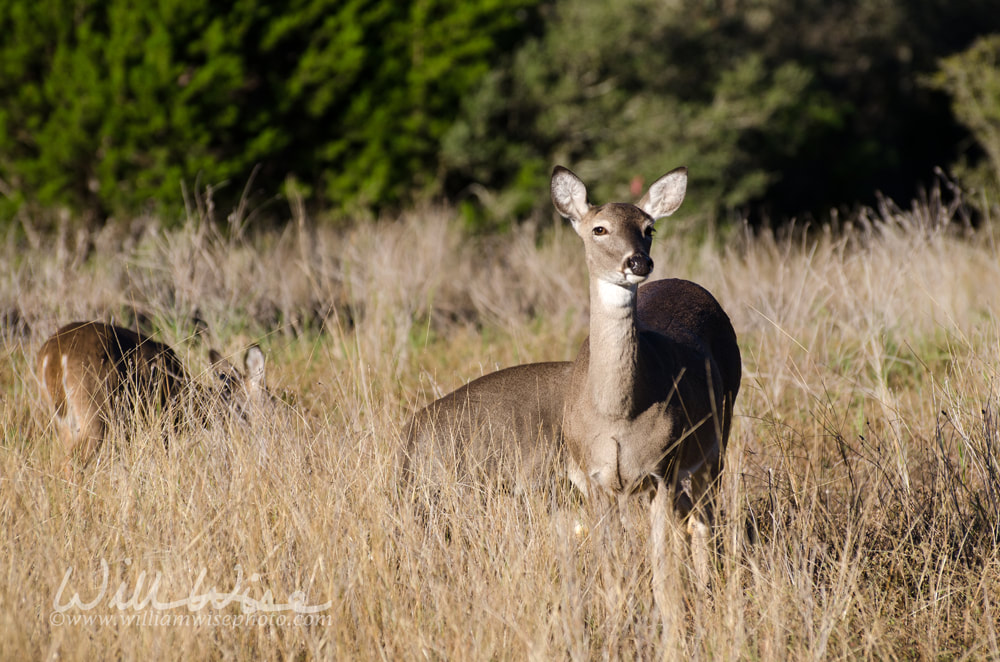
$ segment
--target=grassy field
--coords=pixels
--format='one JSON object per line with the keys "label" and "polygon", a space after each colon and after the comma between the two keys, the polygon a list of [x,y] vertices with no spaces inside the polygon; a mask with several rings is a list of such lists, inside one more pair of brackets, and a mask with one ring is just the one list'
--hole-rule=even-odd
{"label": "grassy field", "polygon": [[[342,231],[319,229],[299,214],[283,233],[233,230],[224,237],[195,218],[176,231],[148,219],[100,232],[8,239],[0,249],[3,358],[0,362],[0,557],[0,649],[6,659],[682,659],[1000,659],[1000,258],[991,223],[973,233],[954,210],[934,196],[907,211],[888,205],[836,228],[752,236],[741,230],[709,236],[689,220],[663,221],[654,244],[655,277],[684,276],[708,287],[730,314],[740,340],[745,372],[720,490],[712,587],[707,594],[694,585],[681,537],[671,537],[669,603],[656,607],[652,596],[645,505],[634,499],[625,512],[625,531],[599,523],[558,475],[548,490],[512,496],[490,484],[443,490],[437,524],[427,528],[397,494],[393,463],[401,426],[413,409],[485,372],[521,362],[571,359],[587,328],[586,274],[579,239],[561,222],[489,239],[469,239],[450,210],[427,209]],[[64,481],[35,378],[34,356],[44,339],[64,322],[96,318],[141,328],[172,346],[202,383],[209,384],[208,347],[235,357],[256,341],[268,355],[268,382],[283,404],[248,425],[221,422],[191,430],[122,426],[74,485]],[[573,532],[576,520],[593,523],[582,536]]]}

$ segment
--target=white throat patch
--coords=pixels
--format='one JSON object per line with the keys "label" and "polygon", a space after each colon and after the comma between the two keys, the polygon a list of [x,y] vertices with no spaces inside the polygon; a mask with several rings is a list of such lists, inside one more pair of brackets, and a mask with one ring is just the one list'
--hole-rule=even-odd
{"label": "white throat patch", "polygon": [[633,303],[636,296],[635,288],[625,287],[602,280],[599,280],[597,284],[597,293],[602,306],[609,308],[621,308],[630,307]]}

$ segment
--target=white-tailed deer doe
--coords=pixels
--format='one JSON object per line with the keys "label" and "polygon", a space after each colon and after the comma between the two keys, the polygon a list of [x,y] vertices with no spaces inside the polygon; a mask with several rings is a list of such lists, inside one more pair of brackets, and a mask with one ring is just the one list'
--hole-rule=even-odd
{"label": "white-tailed deer doe", "polygon": [[[701,554],[707,554],[708,494],[719,476],[741,377],[741,359],[735,332],[727,315],[708,290],[688,281],[672,279],[654,281],[638,288],[652,273],[653,263],[649,255],[655,220],[672,214],[680,205],[686,192],[687,170],[680,167],[655,181],[637,205],[618,203],[590,206],[584,183],[569,170],[557,165],[551,179],[551,195],[557,211],[569,220],[584,243],[590,287],[590,334],[576,358],[565,397],[563,433],[567,448],[570,479],[587,495],[595,489],[621,496],[655,489],[652,515],[654,548],[663,543],[665,511],[671,498],[676,511],[687,519],[691,537],[700,537]],[[701,579],[707,574],[707,557],[694,560]]]}
{"label": "white-tailed deer doe", "polygon": [[406,432],[407,472],[420,471],[426,462],[484,461],[484,451],[471,442],[499,444],[495,451],[512,453],[530,471],[537,458],[560,454],[565,443],[569,478],[587,496],[597,491],[624,496],[655,489],[653,520],[659,533],[670,501],[678,514],[688,517],[689,532],[704,537],[710,512],[705,498],[720,474],[741,376],[741,358],[734,330],[726,313],[707,290],[689,281],[669,279],[642,284],[652,273],[653,263],[649,255],[655,220],[672,214],[685,198],[687,170],[679,167],[654,182],[638,205],[619,203],[590,206],[584,183],[566,168],[556,166],[551,179],[551,195],[557,211],[569,220],[584,243],[590,286],[590,333],[574,362],[527,364],[489,374],[432,403],[411,419]]}
{"label": "white-tailed deer doe", "polygon": [[590,286],[590,335],[577,355],[567,395],[563,430],[569,453],[571,480],[586,494],[593,486],[613,493],[630,494],[645,488],[674,485],[677,510],[688,514],[720,473],[741,374],[741,359],[734,330],[726,313],[707,290],[689,281],[674,279],[653,281],[640,288],[654,268],[649,252],[656,219],[670,215],[679,207],[685,195],[687,171],[681,167],[656,180],[637,205],[618,203],[590,206],[583,182],[566,168],[556,166],[551,180],[552,198],[558,212],[569,220],[584,243]]}
{"label": "white-tailed deer doe", "polygon": [[226,411],[242,415],[270,398],[265,385],[265,362],[263,352],[255,345],[248,350],[244,360],[246,372],[242,374],[212,349],[210,357],[221,384],[215,389],[203,390],[191,381],[183,365],[169,346],[144,337],[128,329],[97,322],[75,322],[62,327],[42,345],[38,355],[37,372],[43,397],[49,403],[65,455],[64,470],[68,478],[72,477],[74,456],[84,465],[93,458],[112,424],[135,412],[147,412],[179,406],[179,399],[187,389],[193,389],[204,414],[206,401],[218,401]]}

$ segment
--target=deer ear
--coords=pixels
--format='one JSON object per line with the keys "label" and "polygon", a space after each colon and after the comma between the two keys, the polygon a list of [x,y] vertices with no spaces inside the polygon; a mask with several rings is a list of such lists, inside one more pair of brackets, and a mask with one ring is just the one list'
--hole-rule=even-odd
{"label": "deer ear", "polygon": [[570,220],[576,226],[589,209],[586,188],[582,181],[567,168],[558,165],[554,168],[551,180],[551,196],[556,210],[564,217]]}
{"label": "deer ear", "polygon": [[664,175],[654,182],[637,205],[641,209],[655,220],[672,214],[681,204],[685,196],[687,180],[687,171],[686,167],[680,167]]}
{"label": "deer ear", "polygon": [[249,388],[253,390],[263,388],[265,379],[265,357],[259,346],[255,345],[249,348],[246,353],[244,359],[244,364],[246,371],[246,381]]}
{"label": "deer ear", "polygon": [[237,377],[239,373],[234,366],[215,349],[210,349],[209,354],[209,359],[212,365],[213,370],[219,380],[226,382],[230,381]]}

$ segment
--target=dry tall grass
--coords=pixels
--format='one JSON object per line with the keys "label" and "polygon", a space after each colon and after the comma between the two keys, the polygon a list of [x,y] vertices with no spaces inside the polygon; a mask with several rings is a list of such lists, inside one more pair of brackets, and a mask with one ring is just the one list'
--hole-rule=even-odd
{"label": "dry tall grass", "polygon": [[[555,658],[840,659],[1000,658],[1000,297],[1000,259],[991,229],[969,233],[953,220],[954,210],[933,199],[905,212],[888,206],[844,230],[695,242],[666,222],[654,244],[655,275],[688,277],[708,287],[732,316],[744,356],[744,377],[721,490],[711,594],[693,587],[679,535],[668,552],[672,601],[658,614],[651,592],[645,509],[635,502],[626,512],[624,532],[587,512],[560,476],[546,492],[510,495],[490,484],[442,489],[440,517],[428,528],[397,497],[392,461],[405,417],[414,408],[482,373],[518,362],[571,359],[586,330],[586,276],[578,239],[560,225],[482,241],[466,238],[449,210],[426,210],[342,232],[315,229],[301,217],[283,233],[220,235],[197,221],[169,233],[147,218],[122,231],[5,242],[0,259],[0,310],[4,311],[0,464],[0,649],[8,659],[289,658],[551,659]],[[237,352],[252,341],[265,346],[270,384],[287,402],[276,414],[247,424],[229,421],[194,430],[121,426],[75,486],[62,480],[31,365],[39,345],[62,323],[87,317],[136,324],[173,346],[194,374],[209,368],[204,349],[213,344]],[[290,608],[254,623],[234,595],[289,604],[298,590],[321,611],[302,622]],[[593,523],[582,538],[573,534],[566,517]],[[96,606],[63,608],[74,594]],[[195,600],[215,591],[219,606]],[[181,605],[159,609],[147,597]]]}

